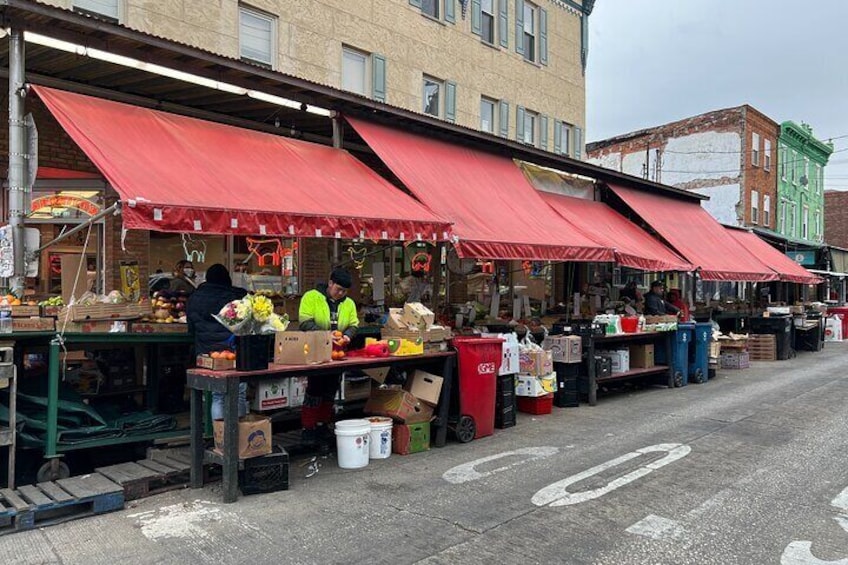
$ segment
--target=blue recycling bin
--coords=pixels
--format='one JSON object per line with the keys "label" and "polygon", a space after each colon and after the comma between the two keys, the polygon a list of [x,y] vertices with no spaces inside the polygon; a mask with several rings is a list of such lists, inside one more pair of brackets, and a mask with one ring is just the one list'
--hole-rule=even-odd
{"label": "blue recycling bin", "polygon": [[712,324],[709,322],[700,322],[694,324],[694,329],[693,340],[689,350],[689,381],[700,384],[707,382],[709,370],[709,346],[712,339]]}
{"label": "blue recycling bin", "polygon": [[655,359],[658,364],[671,365],[673,373],[673,380],[676,387],[684,386],[688,384],[690,347],[692,344],[695,327],[695,323],[679,323],[672,339],[672,358],[670,361],[666,359],[665,347],[655,352]]}

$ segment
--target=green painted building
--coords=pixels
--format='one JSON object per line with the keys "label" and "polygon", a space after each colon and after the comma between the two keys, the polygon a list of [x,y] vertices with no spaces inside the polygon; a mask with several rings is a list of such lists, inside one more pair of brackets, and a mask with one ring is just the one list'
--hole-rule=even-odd
{"label": "green painted building", "polygon": [[787,238],[813,243],[823,242],[824,226],[824,168],[833,150],[833,145],[814,139],[811,127],[803,122],[800,126],[791,121],[781,123],[778,144],[778,189],[777,232]]}

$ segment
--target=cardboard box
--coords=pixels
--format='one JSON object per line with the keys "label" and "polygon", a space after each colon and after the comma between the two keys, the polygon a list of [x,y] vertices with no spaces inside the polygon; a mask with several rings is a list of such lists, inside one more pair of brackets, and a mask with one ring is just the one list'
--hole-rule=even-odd
{"label": "cardboard box", "polygon": [[422,422],[414,424],[395,424],[393,427],[392,452],[397,454],[404,455],[426,451],[430,449],[430,422]]}
{"label": "cardboard box", "polygon": [[74,322],[69,321],[65,324],[61,319],[56,322],[57,329],[70,333],[127,333],[128,329],[128,321],[96,321]]}
{"label": "cardboard box", "polygon": [[403,310],[402,321],[411,328],[416,328],[420,330],[428,330],[434,323],[436,315],[422,304],[413,302],[404,304]]}
{"label": "cardboard box", "polygon": [[394,329],[403,330],[407,330],[409,329],[403,318],[404,308],[389,308],[387,318],[384,327]]}
{"label": "cardboard box", "polygon": [[33,317],[35,318],[12,318],[12,332],[30,332],[51,331],[55,331],[55,324],[56,320],[52,318]]}
{"label": "cardboard box", "polygon": [[290,407],[290,387],[289,378],[281,378],[270,380],[262,380],[257,383],[253,400],[251,404],[251,409],[259,411],[264,411]]}
{"label": "cardboard box", "polygon": [[602,352],[611,358],[611,368],[613,374],[626,372],[630,370],[630,357],[628,349],[619,349],[621,350],[608,351]]}
{"label": "cardboard box", "polygon": [[[249,414],[238,422],[238,459],[245,459],[269,454],[272,450],[271,422],[269,418],[253,414]],[[224,442],[223,437],[224,420],[213,420],[213,433],[215,450],[222,454]]]}
{"label": "cardboard box", "polygon": [[503,339],[502,350],[502,358],[498,373],[499,376],[517,374],[520,370],[519,358],[520,354],[520,347],[516,333],[484,333],[481,337],[491,337]]}
{"label": "cardboard box", "polygon": [[552,352],[541,350],[519,350],[519,372],[524,374],[535,375],[535,376],[546,375],[553,372],[553,361]]}
{"label": "cardboard box", "polygon": [[302,406],[304,401],[308,381],[307,377],[299,376],[301,377],[289,377],[289,406],[293,408]]}
{"label": "cardboard box", "polygon": [[406,356],[423,354],[424,350],[424,343],[422,339],[419,338],[415,340],[403,339],[387,339],[390,355],[393,356]]}
{"label": "cardboard box", "polygon": [[536,397],[543,396],[549,393],[556,392],[557,388],[557,380],[555,372],[544,376],[526,375],[517,374],[515,392],[516,396],[531,397]]}
{"label": "cardboard box", "polygon": [[433,408],[415,397],[410,393],[399,388],[380,388],[371,391],[371,395],[363,410],[366,414],[388,416],[400,422],[409,424],[423,422],[429,422],[433,413]]}
{"label": "cardboard box", "polygon": [[345,375],[342,381],[342,400],[346,401],[361,400],[366,400],[370,397],[371,389],[371,378],[367,376],[359,376]]}
{"label": "cardboard box", "polygon": [[374,368],[364,369],[363,372],[368,375],[379,384],[383,384],[385,381],[390,371],[390,367],[378,367]]}
{"label": "cardboard box", "polygon": [[235,368],[235,360],[221,359],[215,359],[205,354],[196,356],[196,367],[208,369],[215,371],[234,370]]}
{"label": "cardboard box", "polygon": [[579,363],[582,359],[582,338],[579,336],[550,336],[546,337],[543,343],[543,349],[551,351],[553,362],[562,363]]}
{"label": "cardboard box", "polygon": [[415,370],[406,384],[405,389],[418,399],[430,405],[435,406],[438,404],[443,381],[442,377],[420,370]]}
{"label": "cardboard box", "polygon": [[153,334],[166,333],[170,334],[177,333],[188,333],[188,325],[185,323],[166,323],[144,322],[130,322],[129,331],[133,333]]}
{"label": "cardboard box", "polygon": [[306,332],[296,331],[276,332],[274,354],[274,364],[283,365],[309,365],[330,362],[332,353],[332,341],[331,332],[317,331]]}
{"label": "cardboard box", "polygon": [[655,362],[654,355],[655,351],[654,344],[641,344],[639,345],[631,345],[629,349],[629,364],[630,368],[651,368],[655,366]]}

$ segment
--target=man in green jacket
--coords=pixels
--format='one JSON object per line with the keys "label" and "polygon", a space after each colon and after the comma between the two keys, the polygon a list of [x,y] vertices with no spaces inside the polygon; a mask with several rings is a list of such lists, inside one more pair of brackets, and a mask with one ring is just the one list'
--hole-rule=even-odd
{"label": "man in green jacket", "polygon": [[[328,285],[321,284],[303,295],[299,310],[299,330],[304,331],[342,331],[342,341],[347,345],[356,334],[359,322],[355,302],[346,295],[352,283],[351,275],[346,269],[337,268],[332,271]],[[333,418],[334,399],[339,389],[340,375],[335,377],[321,376],[309,376],[301,416],[303,430],[302,437],[303,443],[329,442],[333,435],[329,427]]]}

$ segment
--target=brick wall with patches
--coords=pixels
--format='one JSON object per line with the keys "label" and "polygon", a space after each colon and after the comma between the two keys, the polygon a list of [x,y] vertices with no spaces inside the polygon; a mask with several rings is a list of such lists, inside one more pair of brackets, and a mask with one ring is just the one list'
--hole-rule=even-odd
{"label": "brick wall with patches", "polygon": [[825,242],[830,245],[848,249],[848,215],[845,210],[848,209],[848,191],[824,191],[824,224]]}

